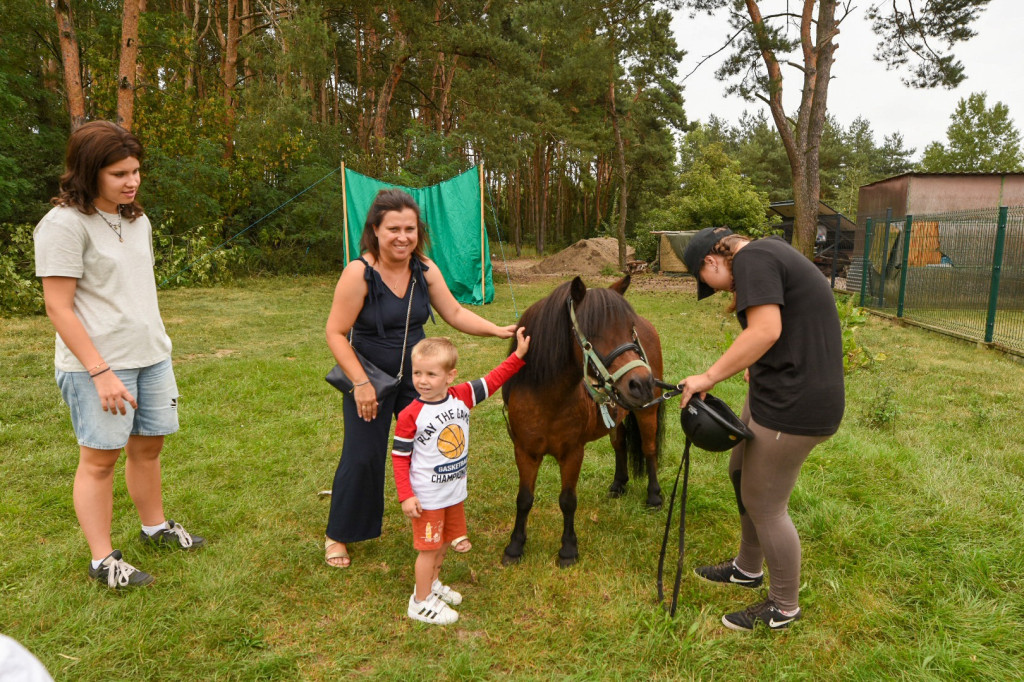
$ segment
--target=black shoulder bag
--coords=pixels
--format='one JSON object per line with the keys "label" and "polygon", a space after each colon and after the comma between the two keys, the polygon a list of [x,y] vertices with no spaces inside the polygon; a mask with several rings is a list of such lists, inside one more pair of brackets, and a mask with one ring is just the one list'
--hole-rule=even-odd
{"label": "black shoulder bag", "polygon": [[[412,276],[410,284],[409,301],[403,343],[401,364],[397,377],[393,377],[369,361],[353,345],[353,351],[360,362],[369,381],[375,391],[378,401],[381,401],[397,389],[403,376],[405,355],[407,342],[412,303],[416,280],[416,276]],[[325,378],[327,382],[340,391],[347,393],[352,391],[354,386],[352,381],[337,363],[330,371]],[[350,330],[350,339],[351,343],[352,335]]]}

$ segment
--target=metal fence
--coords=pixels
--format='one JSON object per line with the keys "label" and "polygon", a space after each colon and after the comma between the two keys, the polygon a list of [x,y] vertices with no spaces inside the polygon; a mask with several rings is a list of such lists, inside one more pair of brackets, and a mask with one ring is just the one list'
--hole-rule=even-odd
{"label": "metal fence", "polygon": [[890,214],[859,219],[858,253],[853,259],[845,283],[845,289],[859,296],[860,304],[939,331],[1002,348],[1024,356],[1024,205],[995,209],[894,217]]}

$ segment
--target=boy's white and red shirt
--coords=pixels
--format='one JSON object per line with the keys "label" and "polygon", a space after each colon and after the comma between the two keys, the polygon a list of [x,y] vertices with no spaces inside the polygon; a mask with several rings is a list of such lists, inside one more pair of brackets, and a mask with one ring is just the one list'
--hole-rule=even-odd
{"label": "boy's white and red shirt", "polygon": [[396,423],[392,454],[394,474],[399,500],[403,501],[415,495],[424,510],[440,509],[454,505],[466,499],[467,493],[466,479],[469,445],[469,411],[495,392],[526,363],[517,356],[512,354],[484,377],[450,387],[447,396],[439,402],[425,402],[418,397],[400,413]]}

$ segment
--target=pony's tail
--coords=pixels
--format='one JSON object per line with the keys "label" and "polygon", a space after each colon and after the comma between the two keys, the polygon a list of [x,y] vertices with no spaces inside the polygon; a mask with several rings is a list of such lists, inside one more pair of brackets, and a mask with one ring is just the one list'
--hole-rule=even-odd
{"label": "pony's tail", "polygon": [[[646,472],[641,440],[641,433],[638,421],[634,413],[629,412],[623,422],[625,432],[626,446],[631,469],[634,477],[638,477]],[[657,413],[656,445],[655,450],[656,462],[660,462],[660,455],[664,436],[665,412],[665,401],[658,404]]]}

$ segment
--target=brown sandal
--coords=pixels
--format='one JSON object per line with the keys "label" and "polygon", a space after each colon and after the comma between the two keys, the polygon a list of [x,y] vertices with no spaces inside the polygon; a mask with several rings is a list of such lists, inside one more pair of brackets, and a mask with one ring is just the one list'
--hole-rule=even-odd
{"label": "brown sandal", "polygon": [[[329,539],[325,539],[325,561],[329,567],[342,569],[347,568],[351,565],[351,559],[347,551],[338,551],[330,552],[330,548],[336,545],[345,545],[343,543]],[[335,559],[341,559],[342,563],[338,564],[330,563]]]}
{"label": "brown sandal", "polygon": [[[468,536],[464,535],[452,540],[450,544],[452,550],[458,553],[467,553],[472,549],[472,545],[469,540]],[[459,549],[459,545],[461,545],[465,542],[465,546],[463,549]]]}

